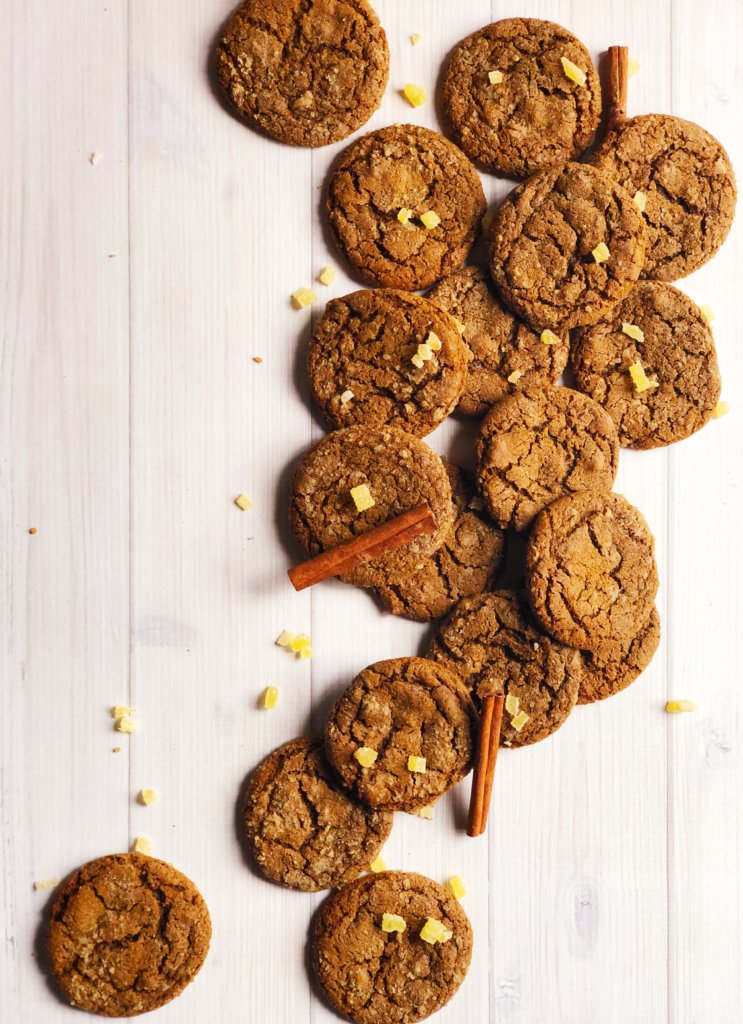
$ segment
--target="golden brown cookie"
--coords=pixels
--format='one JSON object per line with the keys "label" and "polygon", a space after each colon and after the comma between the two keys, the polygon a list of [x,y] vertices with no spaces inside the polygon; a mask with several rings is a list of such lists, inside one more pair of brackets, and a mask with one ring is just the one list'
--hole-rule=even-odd
{"label": "golden brown cookie", "polygon": [[611,490],[618,466],[619,443],[613,421],[597,403],[568,388],[547,386],[520,391],[497,402],[483,421],[477,443],[477,478],[479,488],[491,516],[500,526],[522,531],[528,528],[536,515],[554,500],[567,494],[590,489]]}
{"label": "golden brown cookie", "polygon": [[378,854],[392,829],[392,814],[364,806],[340,786],[325,758],[322,740],[299,738],[285,744],[270,754],[260,765],[251,779],[243,810],[245,834],[254,860],[265,877],[288,887],[312,892],[342,885],[365,871]]}
{"label": "golden brown cookie", "polygon": [[540,741],[558,729],[565,721],[576,703],[582,668],[579,652],[564,646],[542,632],[533,620],[526,603],[515,592],[503,590],[460,601],[440,628],[431,645],[429,657],[457,674],[478,699],[494,693],[504,694],[508,702],[504,711],[500,742],[502,746],[519,747]]}
{"label": "golden brown cookie", "polygon": [[649,619],[658,587],[658,577],[654,554],[654,539],[642,514],[621,495],[590,491],[559,499],[542,511],[535,521],[528,543],[526,563],[526,580],[530,603],[536,617],[544,629],[564,643],[582,650],[600,651],[605,644],[619,643],[632,634],[637,623]]}
{"label": "golden brown cookie", "polygon": [[237,113],[254,126],[282,142],[303,146],[321,146],[343,139],[362,126],[379,106],[388,80],[389,54],[385,33],[368,0],[247,0],[230,18],[216,47],[216,74],[228,100]]}
{"label": "golden brown cookie", "polygon": [[[425,658],[409,657],[378,662],[363,670],[340,697],[329,716],[325,734],[325,746],[328,759],[344,785],[370,806],[387,810],[413,811],[431,803],[459,782],[471,770],[477,723],[474,705],[458,677],[446,668]],[[378,755],[368,767],[358,759],[363,749],[374,751]],[[410,757],[425,759],[421,766],[411,768]]]}
{"label": "golden brown cookie", "polygon": [[[510,18],[493,23],[465,38],[454,48],[445,71],[441,93],[444,111],[455,139],[468,156],[486,170],[521,178],[549,166],[576,159],[589,144],[598,126],[601,114],[601,92],[599,76],[585,47],[574,35],[555,23],[531,18]],[[582,84],[568,77],[562,59],[570,60],[586,77]]]}
{"label": "golden brown cookie", "polygon": [[[438,528],[434,533],[421,536],[382,557],[367,561],[341,576],[342,581],[361,586],[376,586],[385,583],[388,576],[412,571],[421,558],[433,554],[445,541],[453,526],[454,513],[448,476],[441,458],[418,438],[391,426],[376,430],[361,425],[331,432],[303,457],[295,473],[290,514],[292,527],[297,540],[313,555],[349,540],[424,502],[432,509]],[[356,487],[366,487],[374,504],[360,512],[351,493]]]}
{"label": "golden brown cookie", "polygon": [[690,274],[711,258],[724,242],[734,218],[737,191],[733,169],[726,151],[714,137],[698,125],[669,115],[649,114],[628,119],[610,133],[592,159],[593,164],[614,177],[633,197],[639,192],[648,234],[648,249],[642,276],[657,280],[672,281]]}
{"label": "golden brown cookie", "polygon": [[335,428],[361,424],[372,427],[394,426],[420,437],[429,433],[451,413],[459,400],[467,374],[468,351],[451,316],[421,296],[389,289],[360,290],[330,301],[315,327],[309,347],[308,372],[313,393],[325,416]]}
{"label": "golden brown cookie", "polygon": [[578,698],[578,704],[587,704],[604,699],[626,688],[646,669],[660,644],[661,624],[657,611],[654,607],[649,618],[638,631],[627,640],[603,646],[598,652],[582,651],[583,667]]}
{"label": "golden brown cookie", "polygon": [[506,305],[534,327],[558,333],[580,325],[591,324],[606,316],[629,292],[645,264],[646,235],[643,218],[629,193],[608,174],[585,164],[571,163],[541,171],[513,190],[499,209],[494,222],[489,252],[492,276]]}
{"label": "golden brown cookie", "polygon": [[394,125],[369,133],[349,146],[341,156],[330,179],[326,203],[328,217],[340,247],[364,281],[385,287],[412,290],[424,289],[464,263],[485,210],[485,198],[478,174],[463,153],[439,133],[415,125]]}
{"label": "golden brown cookie", "polygon": [[569,347],[567,333],[544,344],[539,333],[522,322],[502,304],[488,275],[478,267],[467,266],[441,280],[428,295],[429,300],[449,313],[464,326],[463,338],[473,357],[468,365],[464,389],[457,409],[466,415],[481,416],[497,400],[519,388],[556,382],[567,363]]}
{"label": "golden brown cookie", "polygon": [[482,502],[475,492],[474,482],[468,473],[449,463],[445,463],[451,483],[456,517],[451,534],[436,552],[416,565],[414,572],[388,581],[376,590],[385,608],[396,615],[420,621],[443,617],[461,598],[481,593],[490,586],[501,564],[505,540],[503,531],[481,514]]}
{"label": "golden brown cookie", "polygon": [[[362,878],[345,886],[323,903],[314,926],[312,936],[312,959],[316,976],[330,1003],[338,1013],[357,1024],[413,1024],[433,1014],[448,1002],[464,980],[471,960],[473,939],[471,925],[459,902],[439,884],[418,874],[403,872],[384,872]],[[438,921],[451,935],[445,941],[430,943],[421,938],[421,932],[429,918]],[[385,914],[395,915],[404,921],[404,931],[384,932],[381,925]]]}
{"label": "golden brown cookie", "polygon": [[103,856],[79,868],[63,884],[51,905],[48,945],[53,973],[67,998],[75,1007],[108,1017],[128,1017],[156,1009],[179,995],[200,970],[208,951],[212,928],[206,904],[192,882],[169,864],[154,858],[131,853]]}
{"label": "golden brown cookie", "polygon": [[[721,382],[712,332],[700,309],[683,293],[667,283],[647,281],[639,283],[606,320],[576,332],[571,357],[578,387],[604,407],[615,423],[622,446],[646,449],[662,446],[684,439],[702,427],[710,419],[720,396]],[[639,392],[629,371],[632,366],[641,368],[651,386]],[[637,327],[642,333],[642,341],[628,333],[637,334]]]}

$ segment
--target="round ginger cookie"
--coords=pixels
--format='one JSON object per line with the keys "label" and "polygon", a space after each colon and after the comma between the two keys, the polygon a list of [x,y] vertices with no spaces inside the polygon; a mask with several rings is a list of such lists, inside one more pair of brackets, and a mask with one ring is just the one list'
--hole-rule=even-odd
{"label": "round ginger cookie", "polygon": [[[578,387],[606,409],[616,425],[620,442],[625,447],[648,449],[670,444],[688,437],[708,422],[720,397],[721,382],[713,337],[709,324],[699,309],[684,293],[667,283],[648,281],[639,283],[607,320],[576,332],[571,359]],[[640,364],[652,386],[639,393],[630,373],[630,367]],[[638,327],[644,338],[640,342],[625,332]]]}
{"label": "round ginger cookie", "polygon": [[654,607],[649,619],[630,639],[605,646],[595,653],[588,651],[581,652],[583,667],[578,698],[578,704],[586,704],[602,700],[619,692],[634,682],[650,663],[659,645],[661,633],[660,617]]}
{"label": "round ginger cookie", "polygon": [[[376,430],[362,425],[331,432],[303,457],[295,473],[290,514],[292,528],[298,541],[313,555],[349,540],[427,501],[439,528],[432,533],[421,536],[379,558],[369,560],[339,577],[345,582],[371,587],[385,583],[388,576],[412,571],[421,558],[432,554],[443,544],[453,525],[454,513],[449,480],[443,461],[423,441],[394,427]],[[358,510],[351,491],[358,487],[366,487],[374,504],[362,511]]]}
{"label": "round ginger cookie", "polygon": [[670,115],[648,114],[628,119],[610,133],[592,159],[594,166],[611,175],[634,197],[639,191],[648,238],[648,248],[642,277],[664,281],[672,281],[690,274],[710,259],[724,242],[733,221],[737,192],[734,173],[728,154],[714,137],[698,125]]}
{"label": "round ginger cookie", "polygon": [[522,531],[528,528],[536,515],[558,497],[584,490],[611,490],[618,467],[619,443],[613,421],[600,405],[583,395],[564,387],[548,387],[522,390],[497,402],[483,421],[477,443],[477,477],[479,488],[491,516],[500,526]]}
{"label": "round ginger cookie", "polygon": [[[334,1009],[355,1024],[414,1024],[442,1008],[456,992],[465,977],[471,960],[473,939],[471,925],[459,901],[437,883],[419,874],[387,871],[355,880],[327,898],[321,907],[313,927],[311,945],[314,974]],[[445,941],[427,942],[420,934],[429,919],[439,922],[450,935]],[[384,932],[381,925],[385,914],[396,915],[406,923],[403,931]]]}
{"label": "round ginger cookie", "polygon": [[[431,803],[459,782],[471,770],[477,725],[474,704],[457,676],[444,667],[424,658],[408,657],[378,662],[361,671],[335,704],[326,725],[325,747],[328,760],[343,784],[369,806],[389,810],[414,811]],[[366,768],[356,755],[363,747],[377,753],[376,759]],[[409,767],[410,757],[425,759],[421,770]]]}
{"label": "round ginger cookie", "polygon": [[468,352],[452,317],[432,303],[414,294],[387,289],[359,291],[330,301],[315,327],[309,347],[308,372],[313,393],[325,416],[335,428],[359,424],[379,428],[390,424],[422,438],[434,429],[455,409],[463,388],[467,372]]}
{"label": "round ginger cookie", "polygon": [[268,756],[257,769],[250,782],[243,811],[245,833],[253,857],[264,877],[288,887],[311,892],[340,886],[358,876],[378,855],[392,828],[392,815],[363,805],[340,787],[324,755],[322,740],[298,738],[283,745]]}
{"label": "round ginger cookie", "polygon": [[[483,190],[477,172],[461,151],[439,133],[414,125],[392,125],[370,133],[350,145],[341,156],[330,178],[326,203],[327,213],[339,246],[363,280],[375,285],[412,291],[425,288],[463,264],[471,248],[486,206]],[[425,215],[430,222],[428,227],[422,219]]]}
{"label": "round ginger cookie", "polygon": [[232,108],[250,124],[283,143],[302,146],[321,146],[344,139],[367,121],[380,104],[388,80],[389,52],[385,33],[368,0],[248,0],[231,15],[216,48],[216,75]]}
{"label": "round ginger cookie", "polygon": [[588,165],[570,163],[537,173],[508,195],[495,216],[489,251],[491,273],[504,302],[533,327],[549,329],[558,334],[570,328],[593,323],[607,315],[613,307],[626,296],[639,276],[644,263],[646,240],[644,221],[630,194],[608,174]]}
{"label": "round ginger cookie", "polygon": [[419,621],[427,621],[444,616],[461,598],[481,593],[490,586],[501,564],[505,539],[502,530],[484,517],[475,507],[482,508],[482,501],[476,496],[473,478],[458,467],[448,463],[446,467],[451,482],[456,518],[451,534],[440,548],[432,555],[418,563],[414,573],[397,578],[376,589],[384,607],[393,614]]}
{"label": "round ginger cookie", "polygon": [[542,342],[540,334],[522,322],[502,304],[487,274],[479,267],[467,266],[441,280],[428,295],[429,300],[456,318],[464,327],[463,338],[472,355],[458,409],[467,416],[482,416],[492,404],[515,389],[556,382],[567,363],[569,348],[567,334],[548,343]]}
{"label": "round ginger cookie", "polygon": [[154,1010],[178,996],[200,970],[209,949],[211,926],[206,904],[191,880],[171,866],[156,858],[130,853],[104,856],[81,866],[63,883],[51,905],[48,944],[52,970],[63,992],[75,1007],[109,1017],[128,1017]]}
{"label": "round ginger cookie", "polygon": [[[505,695],[507,702],[503,715],[500,746],[521,747],[540,741],[558,729],[566,720],[576,703],[582,667],[579,651],[564,646],[542,632],[533,621],[525,602],[515,592],[503,590],[460,601],[434,637],[428,656],[459,675],[469,689],[480,699],[493,693]],[[523,723],[517,718],[519,714],[527,716]]]}
{"label": "round ginger cookie", "polygon": [[[577,158],[589,144],[599,124],[601,113],[601,90],[599,76],[585,47],[574,35],[553,22],[530,18],[509,18],[490,24],[462,40],[452,51],[443,79],[442,94],[443,108],[457,143],[474,162],[488,171],[523,178],[544,168]],[[582,85],[568,78],[562,58],[573,62],[586,77]]]}
{"label": "round ginger cookie", "polygon": [[654,555],[654,539],[642,514],[620,494],[587,491],[555,501],[537,516],[529,538],[526,557],[526,582],[531,607],[542,627],[561,642],[582,650],[600,651],[605,644],[620,643],[636,629],[636,624],[649,619],[658,587],[658,575]]}

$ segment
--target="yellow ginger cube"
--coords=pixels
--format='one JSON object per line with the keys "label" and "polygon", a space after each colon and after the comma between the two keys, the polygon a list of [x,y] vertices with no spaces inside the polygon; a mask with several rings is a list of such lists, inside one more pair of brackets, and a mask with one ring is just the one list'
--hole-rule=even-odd
{"label": "yellow ginger cube", "polygon": [[639,71],[641,66],[639,60],[629,55],[628,60],[628,65],[627,69],[628,77],[632,77]]}
{"label": "yellow ginger cube", "polygon": [[407,764],[408,770],[414,773],[426,773],[426,758],[414,755],[410,755]]}
{"label": "yellow ginger cube", "polygon": [[397,215],[397,219],[401,224],[406,225],[408,224],[413,215],[413,210],[408,208],[402,207],[399,211]]}
{"label": "yellow ginger cube", "polygon": [[727,401],[721,400],[716,405],[713,411],[712,415],[714,419],[718,419],[728,414],[729,410],[729,404]]}
{"label": "yellow ginger cube", "polygon": [[530,717],[525,711],[519,711],[512,719],[511,724],[514,729],[518,732],[522,731],[524,726]]}
{"label": "yellow ginger cube", "polygon": [[370,492],[368,485],[363,484],[355,487],[351,488],[350,493],[358,512],[362,512],[374,506],[375,501]]}
{"label": "yellow ginger cube", "polygon": [[609,259],[610,252],[607,246],[604,242],[601,242],[592,250],[592,254],[596,263],[600,264]]}
{"label": "yellow ginger cube", "polygon": [[426,820],[433,820],[434,812],[434,804],[429,804],[415,811],[415,813],[417,816]]}
{"label": "yellow ginger cube", "polygon": [[291,643],[295,636],[292,632],[284,629],[276,639],[275,644],[284,648],[289,649]]}
{"label": "yellow ginger cube", "polygon": [[146,837],[140,836],[135,839],[131,847],[131,851],[134,852],[146,855],[151,855],[152,849],[152,841]]}
{"label": "yellow ginger cube", "polygon": [[422,35],[419,33],[413,33],[410,37],[412,45],[418,45],[422,39]]}
{"label": "yellow ginger cube", "polygon": [[341,405],[345,406],[349,404],[355,396],[353,390],[347,389],[341,394],[340,399]]}
{"label": "yellow ginger cube", "polygon": [[420,938],[428,944],[443,943],[451,939],[453,932],[445,928],[442,922],[432,918],[428,918],[420,932]]}
{"label": "yellow ginger cube", "polygon": [[259,706],[265,710],[271,710],[275,708],[278,702],[279,692],[276,687],[269,685],[264,690],[259,701]]}
{"label": "yellow ginger cube", "polygon": [[304,650],[310,648],[311,644],[311,638],[309,634],[299,634],[292,637],[288,645],[292,652],[299,654]]}
{"label": "yellow ginger cube", "polygon": [[541,332],[540,339],[543,344],[548,345],[552,345],[559,344],[560,338],[555,333],[548,329],[546,329]]}
{"label": "yellow ginger cube", "polygon": [[667,702],[665,706],[666,712],[673,713],[692,712],[696,710],[696,705],[693,701],[686,699],[681,700],[672,700]]}
{"label": "yellow ginger cube", "polygon": [[442,343],[436,333],[430,330],[426,339],[426,343],[429,348],[434,351],[440,351],[442,347]]}
{"label": "yellow ginger cube", "polygon": [[121,718],[127,716],[132,716],[136,715],[136,708],[128,706],[120,706],[116,705],[111,710],[111,716],[115,719]]}
{"label": "yellow ginger cube", "polygon": [[507,378],[508,382],[515,384],[520,380],[523,375],[523,372],[519,370],[514,370]]}
{"label": "yellow ginger cube", "polygon": [[300,288],[292,294],[291,299],[293,304],[296,309],[302,309],[308,307],[315,301],[316,297],[313,291],[308,288]]}
{"label": "yellow ginger cube", "polygon": [[236,497],[233,503],[242,510],[251,510],[254,506],[252,501],[246,494],[241,494]]}
{"label": "yellow ginger cube", "polygon": [[642,364],[638,361],[629,366],[629,372],[637,393],[640,394],[644,392],[659,387],[658,381],[651,381],[647,376]]}
{"label": "yellow ginger cube", "polygon": [[320,272],[318,276],[319,282],[326,286],[329,286],[333,284],[336,278],[337,272],[335,268],[326,265]]}
{"label": "yellow ginger cube", "polygon": [[299,660],[308,660],[312,659],[313,655],[312,647],[308,646],[303,648],[298,652],[297,652]]}
{"label": "yellow ginger cube", "polygon": [[390,933],[403,933],[407,926],[405,921],[401,916],[394,914],[384,913],[382,917],[381,928],[383,932]]}
{"label": "yellow ginger cube", "polygon": [[365,768],[370,768],[376,761],[378,757],[377,751],[369,747],[363,746],[354,751],[354,757],[361,766]]}
{"label": "yellow ginger cube", "polygon": [[644,192],[637,190],[633,197],[633,201],[636,206],[641,212],[645,212],[647,197]]}
{"label": "yellow ginger cube", "polygon": [[412,107],[418,107],[424,104],[427,99],[427,95],[424,89],[420,84],[409,83],[404,86],[402,91],[404,96]]}
{"label": "yellow ginger cube", "polygon": [[116,719],[114,727],[116,731],[126,734],[134,734],[137,730],[137,722],[133,715],[122,715]]}
{"label": "yellow ginger cube", "polygon": [[430,361],[433,357],[433,352],[427,342],[425,342],[418,345],[417,354],[423,362]]}
{"label": "yellow ginger cube", "polygon": [[629,337],[639,343],[644,343],[644,333],[639,326],[629,323],[623,322],[622,327],[622,332]]}
{"label": "yellow ginger cube", "polygon": [[460,876],[452,876],[448,882],[448,886],[452,894],[456,899],[461,900],[466,894],[466,888]]}
{"label": "yellow ginger cube", "polygon": [[49,891],[55,888],[59,884],[60,878],[51,878],[47,879],[34,881],[33,885],[34,891]]}
{"label": "yellow ginger cube", "polygon": [[375,873],[379,873],[387,870],[387,865],[381,856],[377,856],[370,864],[370,868],[371,872]]}
{"label": "yellow ginger cube", "polygon": [[581,86],[585,86],[587,78],[585,72],[569,59],[564,56],[560,58],[564,73],[568,79]]}
{"label": "yellow ginger cube", "polygon": [[704,304],[699,307],[700,312],[707,322],[710,322],[716,318],[714,312],[710,306],[706,304]]}
{"label": "yellow ginger cube", "polygon": [[520,701],[519,697],[509,693],[506,697],[505,704],[505,709],[507,713],[513,716],[519,712]]}
{"label": "yellow ginger cube", "polygon": [[416,353],[411,357],[411,361],[418,369],[422,369],[424,365],[424,361],[418,353]]}
{"label": "yellow ginger cube", "polygon": [[158,793],[153,788],[148,788],[146,789],[142,789],[138,794],[138,802],[144,806],[150,806],[158,801]]}
{"label": "yellow ginger cube", "polygon": [[503,80],[504,77],[502,72],[499,70],[493,70],[488,72],[488,78],[491,85],[500,84]]}
{"label": "yellow ginger cube", "polygon": [[434,210],[430,210],[423,213],[420,218],[421,221],[427,229],[431,230],[437,227],[442,222],[439,216]]}

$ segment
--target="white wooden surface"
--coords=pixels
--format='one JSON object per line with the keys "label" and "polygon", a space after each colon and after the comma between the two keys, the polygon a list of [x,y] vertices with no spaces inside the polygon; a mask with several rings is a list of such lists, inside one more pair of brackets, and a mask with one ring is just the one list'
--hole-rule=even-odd
{"label": "white wooden surface", "polygon": [[[310,315],[291,310],[287,296],[338,257],[327,245],[318,212],[319,187],[338,146],[313,152],[279,147],[228,116],[211,91],[205,67],[210,43],[230,5],[174,0],[0,0],[2,347],[0,351],[0,640],[2,652],[2,949],[0,1020],[21,1024],[73,1021],[75,1012],[56,1000],[35,962],[35,938],[46,896],[32,891],[33,879],[61,876],[95,855],[125,849],[138,833],[198,883],[211,908],[215,940],[203,973],[181,998],[160,1012],[162,1022],[319,1024],[336,1019],[312,993],[303,961],[308,922],[320,899],[267,885],[246,869],[235,837],[234,805],[243,777],[266,751],[313,725],[352,675],[370,661],[421,650],[428,630],[381,614],[366,594],[333,583],[296,596],[287,582],[286,498],[292,463],[322,430],[309,411],[301,355]],[[465,787],[443,800],[432,823],[399,815],[384,855],[391,866],[465,877],[476,942],[472,969],[459,994],[437,1020],[529,1024],[739,1024],[743,1015],[740,634],[741,421],[743,228],[736,226],[720,255],[681,287],[716,310],[715,332],[731,415],[671,450],[622,454],[618,487],[643,510],[657,536],[664,640],[641,682],[605,704],[577,709],[564,729],[547,743],[501,756],[490,835],[474,842],[462,833]],[[698,121],[722,139],[743,174],[743,6],[739,0],[570,0],[520,3],[483,0],[376,0],[392,51],[391,87],[369,128],[404,119],[437,127],[434,102],[413,112],[395,92],[408,80],[433,88],[443,55],[461,36],[498,17],[529,14],[561,21],[597,53],[624,42],[643,65],[630,90],[630,112],[667,111]],[[312,631],[316,658],[300,664],[272,644],[281,628]],[[114,733],[106,710],[117,702],[137,705],[141,730],[130,740]],[[472,430],[450,421],[431,440],[439,452],[469,452]],[[668,696],[696,699],[697,714],[667,717],[662,706]],[[278,710],[261,714],[254,701],[269,681],[282,691]],[[160,789],[160,803],[141,809],[134,798],[143,785]],[[488,177],[485,190],[496,200],[511,186]],[[230,502],[242,490],[256,507],[242,514]],[[343,273],[321,299],[351,289]]]}

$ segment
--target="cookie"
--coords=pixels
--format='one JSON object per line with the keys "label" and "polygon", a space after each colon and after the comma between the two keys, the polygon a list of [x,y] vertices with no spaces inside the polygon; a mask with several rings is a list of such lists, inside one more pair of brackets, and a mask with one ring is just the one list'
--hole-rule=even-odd
{"label": "cookie", "polygon": [[[412,1024],[429,1016],[446,1004],[464,980],[471,960],[473,939],[471,925],[460,903],[439,884],[418,874],[403,872],[385,872],[359,879],[330,896],[321,906],[312,931],[311,952],[315,974],[327,998],[335,1010],[356,1024]],[[441,923],[452,935],[447,941],[428,943],[419,936],[429,917]],[[384,914],[393,914],[403,919],[406,927],[402,932],[385,933],[381,926]]]}
{"label": "cookie", "polygon": [[[665,282],[640,282],[607,320],[576,332],[571,357],[577,386],[603,406],[615,423],[622,446],[645,449],[667,445],[687,437],[702,427],[710,419],[720,396],[721,382],[712,333],[708,323],[697,306],[682,292]],[[638,393],[629,368],[638,364],[642,367],[648,380],[657,385]],[[628,335],[625,328],[639,328],[645,338],[641,342]]]}
{"label": "cookie", "polygon": [[388,80],[389,54],[385,33],[367,0],[274,0],[270,4],[257,0],[247,0],[230,18],[216,47],[216,75],[230,105],[250,124],[281,142],[302,146],[322,146],[345,138],[364,124],[379,106]]}
{"label": "cookie", "polygon": [[325,759],[322,740],[298,738],[283,745],[264,760],[253,775],[247,793],[243,813],[245,834],[255,862],[265,877],[288,887],[312,892],[339,886],[358,876],[376,857],[391,831],[393,815],[366,807],[341,788]]}
{"label": "cookie", "polygon": [[737,191],[733,169],[726,151],[715,138],[698,125],[670,115],[650,114],[628,119],[609,134],[592,159],[594,165],[612,176],[632,195],[642,192],[649,247],[642,276],[654,280],[672,281],[690,274],[710,259],[724,242],[734,218]]}
{"label": "cookie", "polygon": [[[360,291],[330,301],[315,327],[309,347],[308,370],[313,394],[326,418],[335,428],[359,424],[379,428],[389,424],[421,437],[429,433],[451,413],[458,403],[467,375],[468,352],[452,317],[425,299],[414,294],[386,289]],[[418,348],[426,347],[422,359]]]}
{"label": "cookie", "polygon": [[170,865],[155,858],[129,853],[101,857],[82,866],[64,882],[51,905],[48,944],[52,970],[61,988],[74,1007],[109,1017],[128,1017],[156,1009],[179,995],[200,970],[208,951],[212,928],[206,904],[191,880]]}
{"label": "cookie", "polygon": [[[301,461],[294,477],[290,519],[296,539],[313,555],[349,540],[424,502],[429,504],[439,529],[378,558],[369,560],[340,577],[345,582],[368,587],[384,584],[388,577],[412,572],[423,557],[433,554],[445,541],[454,523],[454,513],[448,476],[441,458],[418,438],[391,426],[376,430],[361,425],[332,432],[307,453]],[[367,486],[374,504],[363,512],[357,508],[350,490],[363,485]]]}
{"label": "cookie", "polygon": [[556,382],[567,363],[569,347],[566,333],[554,343],[546,344],[541,341],[540,334],[522,322],[502,304],[487,274],[481,268],[469,266],[453,273],[437,284],[428,295],[429,300],[449,313],[464,325],[463,338],[471,354],[463,390],[457,410],[469,416],[482,416],[494,402],[518,388]]}
{"label": "cookie", "polygon": [[594,654],[589,651],[581,652],[583,666],[578,697],[578,704],[587,704],[604,699],[626,688],[647,668],[659,645],[661,632],[660,618],[654,607],[650,616],[644,625],[627,640],[604,646]]}
{"label": "cookie", "polygon": [[627,295],[643,268],[646,243],[644,220],[631,195],[608,174],[587,165],[571,163],[537,173],[509,194],[495,216],[489,251],[492,276],[506,304],[533,327],[550,329],[558,334],[570,328],[595,322],[608,314],[615,305]]}
{"label": "cookie", "polygon": [[[352,144],[341,156],[330,179],[326,203],[328,216],[340,248],[365,282],[412,291],[425,288],[464,263],[485,210],[485,198],[477,172],[462,152],[441,135],[421,126],[395,125],[371,132]],[[429,228],[420,218],[432,213]]]}
{"label": "cookie", "polygon": [[[409,657],[377,662],[360,672],[333,707],[326,726],[325,745],[328,760],[344,785],[369,806],[382,809],[412,811],[431,803],[459,782],[471,769],[477,725],[474,705],[457,676],[444,667],[424,658]],[[368,748],[378,755],[372,764],[365,768],[355,756],[361,748]],[[411,756],[425,759],[424,771],[412,770],[408,763]]]}
{"label": "cookie", "polygon": [[542,511],[536,519],[528,543],[526,559],[526,581],[530,603],[536,617],[544,629],[563,643],[583,650],[598,651],[606,644],[620,643],[650,616],[658,586],[658,577],[654,554],[654,539],[642,514],[620,495],[588,491],[559,499]]}
{"label": "cookie", "polygon": [[[588,146],[599,124],[601,113],[601,90],[599,76],[584,45],[569,32],[555,23],[531,18],[511,18],[492,23],[462,40],[451,53],[443,79],[441,94],[443,109],[457,143],[471,159],[487,171],[521,178],[548,167],[577,158]],[[584,85],[569,79],[561,59],[571,60],[586,76]]]}
{"label": "cookie", "polygon": [[[579,652],[564,646],[542,632],[533,621],[525,602],[515,592],[502,590],[463,600],[454,609],[433,640],[427,656],[456,673],[478,699],[494,693],[501,693],[511,700],[504,711],[500,746],[519,747],[540,741],[558,729],[565,721],[576,703],[582,668]],[[519,730],[511,724],[519,712],[529,717]]]}
{"label": "cookie", "polygon": [[500,526],[522,531],[528,528],[536,515],[557,498],[583,490],[611,490],[618,466],[619,441],[612,419],[597,403],[568,388],[548,386],[520,391],[497,402],[483,421],[477,443],[477,479],[479,488],[491,516]]}
{"label": "cookie", "polygon": [[451,482],[456,518],[451,534],[437,552],[420,562],[414,573],[387,582],[384,586],[377,588],[377,593],[386,609],[396,615],[420,621],[441,618],[462,598],[483,592],[490,586],[500,566],[503,556],[505,538],[503,532],[475,509],[474,505],[483,506],[476,494],[473,479],[460,468],[447,463],[446,467]]}

